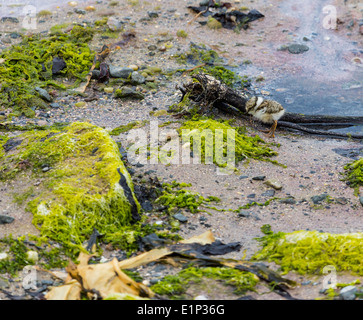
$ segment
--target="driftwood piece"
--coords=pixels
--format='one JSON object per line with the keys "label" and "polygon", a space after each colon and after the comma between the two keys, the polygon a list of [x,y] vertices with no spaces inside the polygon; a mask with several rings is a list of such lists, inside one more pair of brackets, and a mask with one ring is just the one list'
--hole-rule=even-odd
{"label": "driftwood piece", "polygon": [[[221,82],[210,76],[202,73],[191,76],[197,81],[192,81],[185,84],[179,88],[184,97],[186,95],[193,101],[200,104],[202,111],[214,106],[224,112],[228,112],[243,118],[250,118],[245,109],[246,103],[252,96],[248,94],[237,92]],[[359,134],[353,134],[328,131],[328,129],[337,128],[343,128],[363,124],[363,117],[347,116],[313,115],[308,115],[286,112],[282,118],[278,122],[279,126],[292,129],[311,134],[337,138],[344,138],[363,139],[363,135]]]}

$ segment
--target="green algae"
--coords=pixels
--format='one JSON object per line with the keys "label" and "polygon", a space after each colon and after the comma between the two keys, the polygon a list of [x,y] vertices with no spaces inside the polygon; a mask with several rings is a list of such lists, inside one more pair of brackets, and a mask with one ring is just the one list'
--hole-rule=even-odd
{"label": "green algae", "polygon": [[177,208],[188,209],[190,212],[195,213],[203,211],[200,207],[210,208],[209,203],[212,202],[220,202],[219,198],[212,196],[206,198],[202,196],[198,193],[193,192],[183,188],[192,186],[191,184],[179,183],[174,180],[171,184],[164,183],[162,186],[163,190],[162,194],[157,198],[155,202],[162,205],[166,206],[169,213],[173,212]]}
{"label": "green algae", "polygon": [[218,280],[222,281],[226,285],[235,287],[234,294],[243,294],[250,290],[254,290],[255,285],[259,282],[258,278],[252,273],[225,267],[208,267],[200,268],[190,267],[180,271],[176,276],[167,276],[156,284],[151,287],[151,290],[157,294],[171,296],[172,299],[178,299],[183,298],[183,295],[191,285],[201,283],[203,278]]}
{"label": "green algae", "polygon": [[0,101],[3,106],[12,108],[14,115],[18,116],[23,114],[29,117],[34,116],[34,108],[45,108],[46,105],[34,88],[38,87],[47,88],[45,87],[66,89],[65,85],[53,79],[52,71],[53,59],[57,57],[63,59],[66,64],[65,68],[59,72],[59,76],[65,76],[75,81],[74,85],[78,84],[86,77],[92,64],[94,53],[89,47],[87,42],[91,40],[93,35],[92,29],[78,26],[74,26],[70,34],[64,34],[60,32],[50,36],[33,35],[28,37],[23,37],[22,43],[14,45],[0,54],[0,59],[4,60],[0,65],[0,80],[1,86],[0,91],[1,97]]}
{"label": "green algae", "polygon": [[272,261],[279,265],[284,274],[292,270],[302,274],[323,274],[324,267],[329,266],[333,266],[338,272],[343,271],[349,271],[359,275],[363,275],[363,233],[338,234],[322,233],[315,231],[297,231],[290,233],[285,233],[281,232],[273,233],[268,225],[262,230],[266,236],[257,239],[262,245],[262,249],[253,256],[251,260],[263,260]]}
{"label": "green algae", "polygon": [[359,190],[360,187],[363,186],[363,158],[362,158],[355,161],[344,166],[345,173],[343,174],[345,175],[344,180],[348,182],[350,187],[354,188],[354,192],[356,196],[360,193]]}
{"label": "green algae", "polygon": [[[126,246],[135,243],[137,236],[137,227],[133,228],[132,223],[140,210],[140,206],[133,191],[133,185],[130,177],[121,159],[117,145],[110,137],[105,130],[87,123],[75,123],[62,130],[53,129],[49,130],[26,132],[17,137],[21,143],[11,155],[5,155],[0,162],[0,176],[2,180],[19,177],[29,172],[19,169],[19,163],[26,163],[33,176],[42,180],[42,184],[34,199],[27,204],[27,208],[33,215],[33,224],[39,228],[41,235],[61,243],[71,251],[81,250],[83,242],[89,238],[95,228],[104,236],[105,241]],[[124,186],[119,184],[124,178]]]}
{"label": "green algae", "polygon": [[[180,127],[179,132],[183,138],[183,143],[190,143],[195,156],[199,157],[203,163],[212,162],[220,167],[225,167],[231,163],[237,164],[239,162],[246,159],[252,159],[269,162],[280,165],[276,160],[271,160],[270,158],[279,154],[270,148],[268,144],[263,141],[259,136],[251,137],[244,134],[244,129],[231,126],[228,121],[220,121],[208,119],[207,120],[187,121]],[[194,148],[194,141],[196,143]]]}
{"label": "green algae", "polygon": [[[200,67],[189,73],[192,75],[201,71],[221,81],[227,85],[233,88],[242,88],[248,85],[249,81],[247,77],[242,77],[237,74],[223,65],[223,59],[219,57],[218,53],[216,51],[208,49],[204,44],[197,45],[191,42],[190,46],[189,51],[183,53],[176,56],[177,63],[183,64],[190,63],[196,65],[200,65]],[[186,71],[185,69],[178,71]]]}
{"label": "green algae", "polygon": [[145,120],[141,121],[132,121],[125,125],[122,125],[113,129],[109,134],[113,136],[116,136],[129,131],[133,129],[140,128],[146,125],[149,121]]}
{"label": "green algae", "polygon": [[0,260],[0,274],[8,273],[13,276],[22,271],[25,266],[32,265],[35,263],[27,258],[27,253],[29,250],[36,251],[39,256],[39,261],[36,263],[41,267],[48,270],[54,268],[61,268],[66,266],[69,261],[62,253],[62,247],[55,247],[49,244],[49,241],[40,237],[33,236],[29,236],[29,240],[24,237],[14,238],[11,234],[7,237],[0,239],[0,252],[6,253],[9,257]]}

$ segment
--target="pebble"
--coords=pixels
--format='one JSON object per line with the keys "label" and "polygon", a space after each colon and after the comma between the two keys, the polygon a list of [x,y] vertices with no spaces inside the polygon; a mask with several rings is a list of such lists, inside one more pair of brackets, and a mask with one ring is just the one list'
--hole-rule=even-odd
{"label": "pebble", "polygon": [[273,197],[275,194],[275,190],[271,189],[269,190],[268,190],[262,194],[261,195],[261,196],[266,197]]}
{"label": "pebble", "polygon": [[312,196],[311,199],[314,204],[320,204],[321,202],[321,201],[325,200],[328,196],[327,194],[322,194],[320,195]]}
{"label": "pebble", "polygon": [[148,11],[147,13],[150,18],[158,18],[159,16],[159,14],[155,11]]}
{"label": "pebble", "polygon": [[86,102],[82,101],[78,102],[73,105],[78,108],[84,107],[86,104]]}
{"label": "pebble", "polygon": [[363,196],[360,196],[359,199],[360,202],[363,207]]}
{"label": "pebble", "polygon": [[136,71],[140,68],[136,65],[132,65],[134,64],[130,65],[127,67],[133,70]]}
{"label": "pebble", "polygon": [[12,223],[15,219],[12,217],[5,215],[0,215],[0,225],[4,224],[8,224]]}
{"label": "pebble", "polygon": [[134,71],[133,73],[132,71],[131,78],[132,82],[136,85],[140,84],[144,84],[146,80],[145,77],[140,74],[136,71]]}
{"label": "pebble", "polygon": [[78,14],[82,14],[82,15],[86,14],[86,11],[82,9],[75,9],[74,12]]}
{"label": "pebble", "polygon": [[27,260],[32,262],[34,263],[38,261],[39,259],[39,257],[38,252],[31,250],[27,252],[26,255]]}
{"label": "pebble", "polygon": [[247,218],[251,216],[249,215],[251,215],[249,211],[245,210],[241,210],[238,214],[238,218],[239,217]]}
{"label": "pebble", "polygon": [[39,93],[40,97],[49,102],[52,102],[53,99],[52,98],[46,90],[39,87],[36,87],[35,90]]}
{"label": "pebble", "polygon": [[133,69],[125,67],[119,67],[111,65],[109,65],[109,68],[110,76],[114,78],[122,78],[127,79],[134,71]]}
{"label": "pebble", "polygon": [[109,17],[107,23],[108,28],[112,31],[119,31],[121,30],[123,26],[123,22],[118,20],[116,17]]}
{"label": "pebble", "polygon": [[259,181],[261,181],[265,179],[267,177],[265,176],[256,176],[252,178],[252,180]]}
{"label": "pebble", "polygon": [[300,54],[309,50],[309,47],[305,45],[301,44],[292,44],[288,46],[287,49],[291,54]]}
{"label": "pebble", "polygon": [[115,88],[110,87],[106,87],[105,89],[104,87],[104,92],[107,93],[113,93],[114,89]]}
{"label": "pebble", "polygon": [[0,261],[5,259],[8,258],[8,254],[4,252],[0,252]]}
{"label": "pebble", "polygon": [[270,179],[264,182],[264,184],[265,184],[272,187],[273,188],[277,190],[281,190],[282,188],[282,186],[280,182],[276,180],[272,179]]}
{"label": "pebble", "polygon": [[187,222],[188,220],[188,218],[182,214],[180,213],[175,213],[177,214],[173,215],[173,219],[174,218],[183,223]]}
{"label": "pebble", "polygon": [[203,295],[199,295],[195,297],[194,300],[209,300],[209,298],[207,296]]}
{"label": "pebble", "polygon": [[357,292],[357,288],[354,286],[350,285],[350,286],[345,287],[340,291],[339,296],[342,300],[354,300],[356,298],[355,293]]}

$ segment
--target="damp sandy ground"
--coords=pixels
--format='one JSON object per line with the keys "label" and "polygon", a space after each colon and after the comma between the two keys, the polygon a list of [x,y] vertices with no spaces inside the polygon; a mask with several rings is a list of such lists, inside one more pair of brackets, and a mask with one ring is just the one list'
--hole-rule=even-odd
{"label": "damp sandy ground", "polygon": [[[226,243],[239,241],[242,246],[241,252],[228,254],[228,258],[241,258],[244,253],[248,259],[259,248],[255,238],[262,236],[260,228],[269,223],[274,231],[316,230],[333,233],[363,232],[363,210],[358,198],[341,178],[344,165],[352,160],[337,153],[336,149],[355,150],[362,150],[361,142],[320,138],[300,135],[278,129],[274,142],[281,146],[273,148],[280,154],[274,159],[287,166],[285,168],[268,163],[251,160],[249,164],[239,163],[237,174],[219,175],[214,165],[156,165],[146,164],[142,167],[134,167],[137,176],[151,170],[163,182],[179,181],[193,184],[191,189],[205,196],[217,196],[223,201],[216,207],[226,209],[235,209],[252,201],[263,202],[271,198],[262,194],[271,189],[261,181],[251,180],[257,176],[266,176],[265,180],[272,179],[278,180],[283,187],[273,195],[280,198],[294,197],[296,204],[285,204],[275,201],[264,207],[255,206],[248,209],[249,217],[241,217],[236,212],[211,210],[207,213],[194,214],[182,212],[188,219],[187,223],[181,225],[181,235],[184,239],[211,229],[217,238]],[[215,50],[231,64],[240,65],[247,59],[254,63],[240,71],[254,77],[262,75],[268,80],[290,74],[313,73],[315,78],[322,82],[326,81],[326,70],[334,70],[334,76],[344,82],[361,69],[350,60],[354,57],[363,57],[361,52],[352,53],[351,47],[344,46],[346,42],[356,41],[355,46],[362,48],[363,44],[357,23],[349,31],[343,23],[336,31],[323,29],[321,25],[324,14],[316,15],[323,7],[324,1],[315,6],[312,1],[300,6],[291,1],[267,1],[259,0],[242,2],[244,6],[261,11],[266,17],[251,23],[249,29],[238,34],[230,30],[223,29],[214,31],[202,26],[197,22],[187,25],[194,15],[185,7],[198,1],[151,1],[141,6],[132,6],[121,0],[118,8],[109,8],[106,0],[101,4],[93,3],[97,11],[81,15],[66,16],[66,11],[74,11],[70,7],[55,9],[53,17],[38,25],[37,31],[47,30],[50,26],[67,21],[79,22],[100,19],[99,14],[112,11],[121,19],[129,16],[137,35],[137,39],[121,50],[112,54],[109,59],[112,64],[126,66],[131,64],[159,66],[165,69],[179,68],[172,56],[188,49],[190,42],[206,44]],[[86,121],[111,129],[134,120],[156,120],[160,123],[174,119],[170,116],[150,117],[150,111],[162,110],[179,101],[180,93],[174,88],[188,78],[175,78],[175,82],[166,83],[154,94],[149,93],[143,102],[129,101],[125,102],[115,101],[110,95],[102,94],[98,100],[87,104],[83,109],[72,107],[80,98],[69,98],[60,96],[58,101],[66,107],[59,110],[51,110],[49,118],[37,118],[29,121],[41,124],[63,121]],[[0,226],[0,235],[36,233],[35,228],[30,224],[31,218],[22,207],[17,207],[12,200],[12,192],[24,189],[34,182],[25,180],[17,185],[0,185],[0,214],[6,214],[15,218],[14,224]],[[312,29],[305,26],[316,22],[317,33],[330,45],[321,47],[324,55],[331,55],[335,59],[326,64],[324,69],[321,64],[322,51],[310,50],[305,54],[293,55],[275,50],[282,45],[289,43]],[[322,289],[322,278],[316,276],[304,277],[291,273],[286,276],[300,282],[311,280],[311,284],[298,287],[290,291],[292,296],[303,299],[312,299],[323,296],[318,292]],[[358,20],[362,4],[358,1],[336,2],[338,17],[347,24],[351,19]],[[191,292],[191,296],[205,294],[212,299],[230,299],[235,298],[231,292],[221,293],[219,288],[205,292]],[[174,47],[166,52],[158,52],[150,57],[148,47],[152,44],[157,44],[172,40]],[[341,201],[314,206],[310,198],[324,193]],[[150,10],[159,11],[159,18],[142,22],[138,21]],[[282,299],[277,295],[272,293],[261,295],[253,293],[255,299]],[[338,282],[349,282],[360,277],[349,275],[338,275]],[[189,35],[186,39],[176,38],[176,30],[184,29]],[[237,124],[247,126],[250,134],[259,133],[246,122],[238,120]],[[140,273],[152,279],[153,272],[147,268],[141,268]],[[113,137],[127,146],[127,134]],[[254,83],[256,91],[265,90],[264,83]],[[102,47],[102,41],[92,43],[95,49]],[[151,214],[150,221],[160,220],[159,216]],[[356,115],[362,115],[362,104]],[[315,20],[311,21],[310,15],[315,12]],[[331,39],[338,41],[332,45]],[[172,124],[169,129],[177,128]],[[216,114],[225,118],[229,116]],[[357,90],[354,94],[363,93]],[[30,120],[21,119],[24,123]],[[243,5],[236,1],[237,6]],[[347,32],[351,33],[348,40]],[[334,64],[340,67],[334,69]]]}

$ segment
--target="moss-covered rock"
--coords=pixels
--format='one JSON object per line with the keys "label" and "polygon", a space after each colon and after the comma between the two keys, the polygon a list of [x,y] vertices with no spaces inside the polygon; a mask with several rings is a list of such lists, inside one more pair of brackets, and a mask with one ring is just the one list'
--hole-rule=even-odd
{"label": "moss-covered rock", "polygon": [[140,206],[134,193],[132,180],[121,159],[117,145],[104,129],[87,123],[74,123],[63,129],[54,129],[26,132],[12,139],[5,137],[0,140],[0,154],[4,155],[0,159],[0,180],[21,179],[25,175],[30,175],[42,182],[35,194],[35,198],[28,203],[28,208],[34,215],[33,223],[40,229],[42,235],[59,242],[71,249],[79,250],[82,244],[92,233],[95,228],[103,235],[106,241],[117,242],[126,246],[136,240],[131,224],[139,220]]}
{"label": "moss-covered rock", "polygon": [[337,271],[349,271],[363,276],[363,233],[338,234],[322,233],[315,231],[297,231],[290,233],[284,233],[282,232],[274,233],[268,228],[264,229],[266,236],[259,239],[263,246],[262,250],[254,255],[253,260],[263,260],[272,261],[280,265],[283,272],[286,273],[292,270],[296,271],[301,274],[314,274],[312,273],[322,274],[324,267],[333,265]]}
{"label": "moss-covered rock", "polygon": [[362,158],[348,164],[344,167],[345,171],[345,179],[352,188],[354,188],[355,194],[358,195],[359,193],[359,188],[363,186],[363,158]]}

